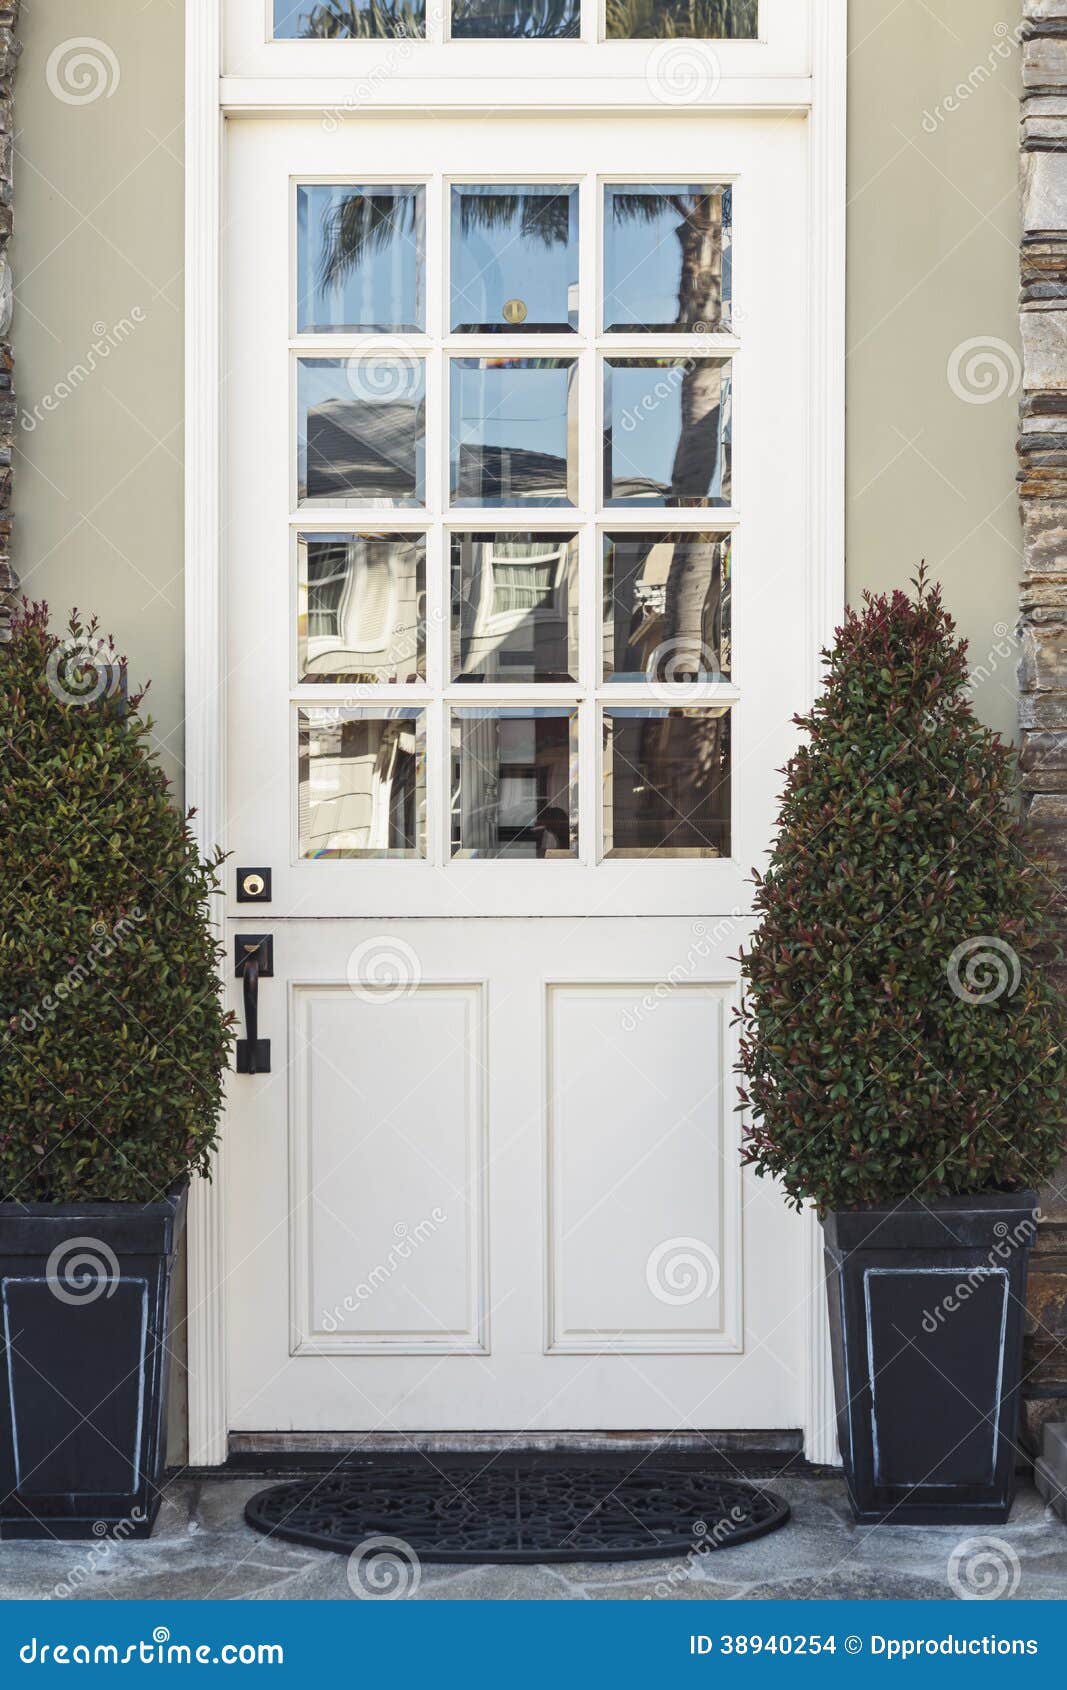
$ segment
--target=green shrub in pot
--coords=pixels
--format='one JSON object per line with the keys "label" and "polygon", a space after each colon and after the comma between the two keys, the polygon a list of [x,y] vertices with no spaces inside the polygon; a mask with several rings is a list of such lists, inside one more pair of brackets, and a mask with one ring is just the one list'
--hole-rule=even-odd
{"label": "green shrub in pot", "polygon": [[[233,1031],[220,994],[219,947],[208,916],[220,858],[202,859],[185,817],[176,809],[153,748],[151,719],[141,714],[142,694],[126,697],[121,664],[97,630],[74,615],[64,638],[49,631],[46,607],[35,604],[16,617],[10,642],[0,646],[0,825],[5,843],[0,868],[0,1270],[10,1282],[30,1283],[26,1263],[44,1259],[48,1288],[61,1294],[26,1312],[27,1344],[39,1333],[64,1366],[93,1328],[91,1398],[107,1397],[108,1341],[98,1324],[105,1309],[119,1321],[146,1312],[128,1287],[150,1283],[157,1354],[144,1357],[161,1410],[169,1274],[189,1175],[209,1172]],[[5,1536],[48,1515],[47,1530],[64,1535],[59,1494],[107,1490],[98,1473],[71,1473],[72,1446],[62,1424],[61,1399],[72,1387],[67,1377],[34,1399],[28,1362],[14,1413],[24,1426],[53,1427],[56,1448],[67,1448],[40,1497],[17,1491],[0,1515]],[[115,1485],[116,1516],[147,1519],[158,1474],[161,1431],[152,1442],[149,1414],[137,1485]],[[8,1404],[0,1454],[16,1434]],[[91,1507],[93,1521],[109,1519],[107,1502]]]}
{"label": "green shrub in pot", "polygon": [[[748,1111],[745,1156],[758,1173],[779,1179],[790,1203],[816,1205],[827,1231],[832,1316],[857,1322],[847,1402],[838,1402],[839,1435],[858,1513],[864,1518],[947,1517],[936,1508],[970,1507],[966,1519],[1004,1518],[1004,1498],[969,1502],[985,1458],[972,1438],[961,1474],[947,1457],[904,1487],[883,1467],[888,1438],[881,1434],[882,1472],[864,1441],[864,1425],[894,1396],[885,1343],[877,1358],[878,1308],[896,1271],[894,1295],[937,1300],[907,1264],[931,1268],[942,1244],[941,1273],[978,1273],[977,1290],[965,1298],[968,1320],[1016,1317],[1033,1228],[1034,1188],[1051,1176],[1063,1154],[1067,1093],[1066,1008],[1048,966],[1058,955],[1051,903],[1057,888],[1046,867],[1029,858],[1019,827],[1014,754],[974,716],[965,643],[957,639],[939,590],[920,572],[914,595],[866,596],[861,612],[849,611],[826,658],[825,686],[810,713],[797,721],[807,736],[787,766],[776,841],[755,889],[760,926],[742,959],[742,1100]],[[1007,1341],[1016,1374],[1005,1377],[994,1417],[1004,1446],[994,1451],[999,1483],[1013,1456],[1021,1321],[1012,1319]],[[905,1359],[932,1391],[915,1409],[929,1417],[931,1401],[944,1407],[944,1439],[952,1439],[952,1392],[935,1391],[939,1359],[920,1365],[914,1340]],[[932,1317],[936,1331],[923,1334],[945,1365],[948,1327]],[[984,1385],[967,1384],[991,1412]],[[837,1357],[842,1391],[848,1357]]]}
{"label": "green shrub in pot", "polygon": [[151,745],[151,720],[140,716],[141,696],[124,698],[114,660],[95,627],[72,620],[65,640],[49,632],[43,605],[16,620],[11,643],[0,647],[3,721],[0,825],[6,845],[0,862],[0,983],[4,1053],[0,1069],[0,1197],[25,1201],[152,1201],[191,1172],[207,1173],[232,1033],[219,996],[218,947],[205,915],[219,860],[202,861],[186,820],[176,808]]}

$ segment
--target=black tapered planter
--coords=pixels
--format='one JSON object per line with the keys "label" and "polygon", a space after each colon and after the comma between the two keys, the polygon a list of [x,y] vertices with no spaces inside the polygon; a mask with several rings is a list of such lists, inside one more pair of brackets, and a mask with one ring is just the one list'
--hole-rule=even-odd
{"label": "black tapered planter", "polygon": [[850,1500],[858,1521],[933,1524],[992,1524],[1006,1521],[1014,1497],[1028,1254],[1036,1233],[1037,1194],[1028,1191],[834,1211],[824,1217],[825,1257],[839,1439]]}
{"label": "black tapered planter", "polygon": [[175,1254],[185,1215],[187,1188],[183,1186],[155,1203],[0,1204],[0,1302],[4,1372],[0,1398],[0,1538],[146,1537],[159,1510],[165,1435],[170,1287]]}

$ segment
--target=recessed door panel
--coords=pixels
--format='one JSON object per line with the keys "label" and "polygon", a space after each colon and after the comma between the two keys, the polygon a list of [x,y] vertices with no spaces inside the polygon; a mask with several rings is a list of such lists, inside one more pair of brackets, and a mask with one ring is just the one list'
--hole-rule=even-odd
{"label": "recessed door panel", "polygon": [[[294,985],[290,998],[292,1223],[290,1229],[295,1353],[443,1353],[485,1350],[488,1346],[485,1270],[483,993],[479,986],[373,982],[357,949],[351,968],[354,983],[341,986]],[[379,962],[388,955],[384,945],[376,947]]]}
{"label": "recessed door panel", "polygon": [[741,1348],[738,1206],[740,1175],[733,1125],[723,1113],[731,1085],[724,1021],[731,985],[710,982],[658,992],[656,981],[550,986],[548,1010],[551,1312],[550,1348],[555,1352],[724,1352]]}

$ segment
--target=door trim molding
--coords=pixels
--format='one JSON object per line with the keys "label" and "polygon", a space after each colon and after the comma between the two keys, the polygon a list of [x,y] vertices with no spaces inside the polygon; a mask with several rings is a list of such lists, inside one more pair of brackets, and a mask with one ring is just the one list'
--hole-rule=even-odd
{"label": "door trim molding", "polygon": [[[221,64],[222,0],[200,0],[186,7],[185,178],[185,750],[186,802],[197,810],[192,825],[202,854],[225,842],[225,687],[220,522],[222,468],[220,414],[222,358],[221,314],[222,118],[218,92]],[[224,1155],[217,1152],[212,1181],[194,1179],[190,1196],[187,1241],[188,1280],[187,1361],[190,1464],[204,1466],[221,1465],[227,1458],[224,1194]]]}
{"label": "door trim molding", "polygon": [[[185,187],[185,753],[187,802],[196,808],[193,829],[204,852],[225,841],[225,729],[224,604],[220,538],[222,475],[221,382],[223,349],[220,253],[223,206],[222,162],[225,94],[233,108],[233,83],[221,84],[222,0],[202,0],[186,8]],[[846,9],[842,0],[813,0],[810,134],[812,227],[809,293],[811,410],[808,476],[812,512],[807,561],[811,590],[807,634],[813,696],[820,674],[818,652],[831,636],[844,603],[844,526]],[[191,1194],[188,1233],[188,1317],[189,1462],[201,1468],[224,1464],[228,1451],[225,1295],[225,1118],[212,1182],[195,1180]],[[813,1212],[803,1218],[808,1243],[803,1385],[805,1453],[811,1462],[837,1462],[827,1321],[822,1289],[821,1234]]]}
{"label": "door trim molding", "polygon": [[[822,674],[821,649],[830,644],[845,603],[846,204],[847,72],[847,8],[837,0],[818,0],[813,9],[812,38],[813,103],[809,123],[812,222],[809,309],[810,376],[812,407],[807,481],[812,502],[807,577],[811,586],[805,644],[812,660],[811,697],[816,697]],[[806,1458],[814,1464],[839,1465],[827,1307],[823,1287],[822,1232],[813,1207],[802,1217],[807,1233],[807,1278],[804,1326],[804,1428]]]}

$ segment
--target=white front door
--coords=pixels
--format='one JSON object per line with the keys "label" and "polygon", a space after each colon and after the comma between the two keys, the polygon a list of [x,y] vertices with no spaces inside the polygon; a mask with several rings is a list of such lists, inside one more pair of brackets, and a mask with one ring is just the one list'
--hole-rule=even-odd
{"label": "white front door", "polygon": [[[789,1428],[801,1425],[806,1257],[802,1223],[741,1167],[731,1011],[750,904],[748,873],[767,848],[778,777],[813,670],[807,630],[807,137],[801,117],[731,118],[661,110],[653,116],[378,115],[339,125],[308,114],[228,124],[226,202],[229,937],[272,934],[275,970],[257,994],[271,1072],[232,1078],[227,1157],[230,1428],[237,1431]],[[270,902],[235,901],[241,869],[271,870]]]}

